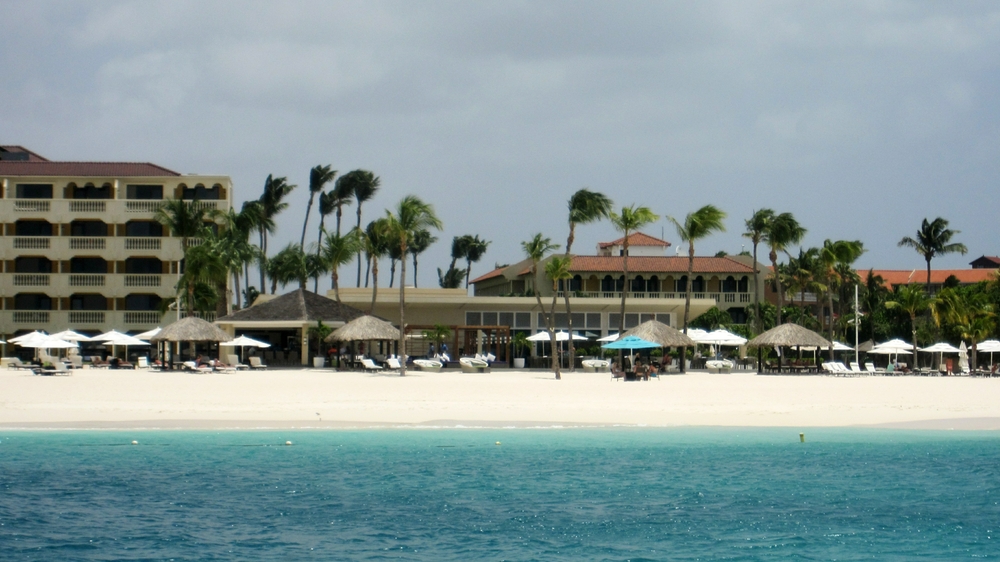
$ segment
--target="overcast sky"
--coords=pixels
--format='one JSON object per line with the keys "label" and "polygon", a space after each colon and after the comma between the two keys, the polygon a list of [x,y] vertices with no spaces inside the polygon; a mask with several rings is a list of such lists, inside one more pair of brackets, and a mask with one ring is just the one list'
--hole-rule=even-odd
{"label": "overcast sky", "polygon": [[[1,2],[5,25],[0,42],[0,144],[22,144],[53,160],[152,161],[183,173],[225,174],[233,178],[236,204],[257,197],[269,172],[299,185],[281,221],[276,249],[299,236],[308,192],[308,169],[326,163],[343,172],[364,167],[382,177],[382,191],[364,207],[366,222],[409,193],[432,202],[445,225],[438,243],[421,258],[420,286],[436,285],[435,267],[446,267],[452,236],[474,233],[493,242],[472,276],[522,258],[520,242],[539,232],[566,243],[566,199],[582,186],[604,192],[620,206],[636,203],[679,218],[709,202],[728,212],[727,232],[699,243],[698,254],[742,251],[744,220],[760,207],[792,212],[809,230],[805,245],[821,245],[824,239],[861,239],[867,249],[859,267],[922,268],[925,264],[914,250],[895,246],[902,236],[914,235],[922,218],[946,217],[970,254],[935,259],[935,267],[964,268],[975,256],[1000,254],[998,236],[1000,4],[993,2],[471,2]],[[606,222],[580,228],[574,250],[591,254],[597,242],[618,237]],[[663,220],[646,232],[677,242],[673,229]]]}

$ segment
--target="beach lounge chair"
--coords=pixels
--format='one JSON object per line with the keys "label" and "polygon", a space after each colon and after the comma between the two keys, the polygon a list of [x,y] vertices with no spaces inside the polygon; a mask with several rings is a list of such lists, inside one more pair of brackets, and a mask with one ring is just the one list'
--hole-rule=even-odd
{"label": "beach lounge chair", "polygon": [[260,358],[256,356],[252,356],[248,358],[249,363],[249,367],[254,370],[263,369],[268,369],[267,365],[262,363]]}
{"label": "beach lounge chair", "polygon": [[71,373],[66,365],[67,364],[60,360],[56,360],[53,364],[53,367],[48,369],[41,369],[40,374],[49,376],[58,375],[68,376],[72,374]]}
{"label": "beach lounge chair", "polygon": [[71,364],[72,368],[77,369],[83,369],[83,358],[78,355],[73,355],[69,357]]}
{"label": "beach lounge chair", "polygon": [[378,372],[383,370],[383,367],[376,365],[372,359],[364,358],[360,361],[365,372]]}
{"label": "beach lounge chair", "polygon": [[225,363],[220,360],[216,360],[212,365],[213,370],[217,372],[235,373],[237,370],[235,366]]}
{"label": "beach lounge chair", "polygon": [[149,369],[149,365],[147,357],[143,356],[139,356],[137,360],[137,367],[143,369]]}
{"label": "beach lounge chair", "polygon": [[29,364],[23,362],[17,357],[7,358],[7,369],[18,369],[33,370],[37,367],[35,365]]}
{"label": "beach lounge chair", "polygon": [[401,365],[398,358],[394,357],[389,357],[391,358],[386,359],[386,364],[389,369],[397,372],[401,370]]}
{"label": "beach lounge chair", "polygon": [[869,362],[865,362],[865,371],[872,375],[881,374],[885,371],[876,368],[873,363]]}
{"label": "beach lounge chair", "polygon": [[197,365],[195,361],[186,361],[182,363],[182,365],[185,371],[194,372],[203,374],[207,374],[213,372],[212,368],[206,365]]}
{"label": "beach lounge chair", "polygon": [[92,368],[108,368],[110,364],[99,357],[95,356],[91,358],[91,364]]}
{"label": "beach lounge chair", "polygon": [[860,365],[856,362],[851,362],[850,365],[850,371],[855,374],[859,376],[865,372],[861,370]]}
{"label": "beach lounge chair", "polygon": [[461,369],[463,373],[487,373],[491,371],[489,365],[485,360],[468,357],[463,357],[459,360]]}
{"label": "beach lounge chair", "polygon": [[421,371],[434,372],[439,372],[443,369],[443,364],[441,361],[424,359],[415,359],[413,362],[416,367]]}
{"label": "beach lounge chair", "polygon": [[233,366],[237,370],[247,370],[251,368],[247,365],[240,363],[238,355],[234,354],[228,354],[227,357],[228,363]]}
{"label": "beach lounge chair", "polygon": [[727,374],[732,372],[733,362],[726,360],[708,360],[706,363],[706,367],[710,373],[720,373]]}
{"label": "beach lounge chair", "polygon": [[598,359],[591,359],[582,361],[584,372],[601,372],[603,373],[610,372],[610,361]]}

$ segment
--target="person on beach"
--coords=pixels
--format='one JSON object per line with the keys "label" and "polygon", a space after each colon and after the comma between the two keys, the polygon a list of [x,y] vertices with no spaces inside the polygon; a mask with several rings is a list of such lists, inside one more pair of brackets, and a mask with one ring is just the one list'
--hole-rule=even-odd
{"label": "person on beach", "polygon": [[434,342],[430,343],[428,348],[427,357],[429,359],[433,359],[435,355],[435,347]]}

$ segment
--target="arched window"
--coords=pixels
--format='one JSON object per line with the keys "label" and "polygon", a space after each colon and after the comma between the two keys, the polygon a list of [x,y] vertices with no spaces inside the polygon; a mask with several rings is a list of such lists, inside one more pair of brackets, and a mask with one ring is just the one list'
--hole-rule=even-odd
{"label": "arched window", "polygon": [[126,273],[131,274],[162,274],[162,261],[156,258],[144,258],[138,257],[136,258],[130,258],[126,259]]}
{"label": "arched window", "polygon": [[692,292],[701,293],[705,292],[705,281],[703,277],[699,275],[693,280],[692,285]]}
{"label": "arched window", "polygon": [[652,276],[647,283],[647,291],[651,293],[655,293],[660,292],[660,279],[656,276]]}
{"label": "arched window", "polygon": [[737,286],[737,282],[733,276],[727,276],[722,282],[722,292],[725,293],[736,292]]}
{"label": "arched window", "polygon": [[107,261],[99,257],[75,257],[70,259],[70,269],[71,273],[82,274],[106,274],[108,269],[107,265]]}
{"label": "arched window", "polygon": [[161,299],[158,295],[152,294],[128,294],[125,299],[126,310],[133,311],[154,311],[159,309]]}
{"label": "arched window", "polygon": [[104,237],[108,235],[108,225],[99,220],[76,220],[71,222],[71,236],[88,237]]}
{"label": "arched window", "polygon": [[601,292],[612,292],[616,289],[614,287],[615,283],[611,275],[606,275],[601,282]]}
{"label": "arched window", "polygon": [[15,273],[42,273],[47,274],[52,272],[52,263],[48,258],[42,257],[20,257],[15,259]]}
{"label": "arched window", "polygon": [[615,288],[616,292],[621,292],[624,290],[624,286],[625,280],[624,275],[621,276],[620,275],[616,281]]}
{"label": "arched window", "polygon": [[52,236],[53,229],[52,224],[44,220],[18,220],[15,224],[15,236]]}
{"label": "arched window", "polygon": [[576,291],[582,291],[583,281],[582,276],[578,275],[575,275],[570,282],[570,290],[575,292]]}
{"label": "arched window", "polygon": [[97,294],[73,294],[70,298],[70,310],[107,310],[107,300],[103,295]]}
{"label": "arched window", "polygon": [[646,291],[646,284],[645,280],[643,276],[639,275],[632,279],[631,284],[630,290],[637,293]]}
{"label": "arched window", "polygon": [[749,280],[748,276],[744,276],[739,279],[737,291],[743,293],[749,292]]}
{"label": "arched window", "polygon": [[126,236],[131,237],[161,237],[163,234],[163,225],[154,221],[130,221],[126,223]]}
{"label": "arched window", "polygon": [[14,296],[14,308],[17,310],[52,310],[52,299],[48,295],[40,293],[20,293]]}
{"label": "arched window", "polygon": [[685,293],[687,290],[687,281],[688,279],[686,275],[679,277],[675,282],[675,292],[680,293]]}

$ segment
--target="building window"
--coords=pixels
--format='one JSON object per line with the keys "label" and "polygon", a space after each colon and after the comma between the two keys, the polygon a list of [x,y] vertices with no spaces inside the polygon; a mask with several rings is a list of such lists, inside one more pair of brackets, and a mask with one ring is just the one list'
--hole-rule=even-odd
{"label": "building window", "polygon": [[482,312],[466,312],[466,325],[473,326],[478,326],[482,325]]}
{"label": "building window", "polygon": [[105,184],[99,187],[89,183],[84,186],[80,186],[72,185],[72,199],[112,199],[112,188],[111,184]]}
{"label": "building window", "polygon": [[203,184],[198,184],[193,187],[183,187],[182,192],[182,200],[216,200],[220,199],[221,189],[221,185],[217,184],[210,188],[206,188]]}
{"label": "building window", "polygon": [[651,293],[656,293],[660,292],[660,281],[657,276],[652,276],[647,283],[647,291]]}
{"label": "building window", "polygon": [[515,326],[519,328],[526,328],[526,329],[531,327],[531,320],[529,312],[516,312],[515,315]]}
{"label": "building window", "polygon": [[163,234],[163,227],[160,223],[153,221],[130,221],[126,223],[126,237],[161,237]]}
{"label": "building window", "polygon": [[126,310],[133,311],[152,311],[159,310],[160,303],[162,299],[158,295],[148,294],[128,294],[125,299],[125,304]]}
{"label": "building window", "polygon": [[105,222],[93,220],[79,220],[71,222],[71,236],[90,237],[103,237],[108,235],[108,228]]}
{"label": "building window", "polygon": [[738,286],[737,291],[743,293],[749,292],[749,278],[746,276],[742,276],[738,282]]}
{"label": "building window", "polygon": [[159,259],[153,258],[128,258],[126,261],[126,273],[131,274],[162,274],[162,263]]}
{"label": "building window", "polygon": [[107,274],[107,263],[104,259],[96,257],[75,257],[70,260],[70,265],[71,273],[82,274]]}
{"label": "building window", "polygon": [[[637,313],[625,313],[625,329],[627,330],[639,325],[640,315]],[[621,313],[609,313],[609,327],[613,330],[617,330],[620,323]]]}
{"label": "building window", "polygon": [[705,279],[701,276],[697,276],[692,283],[692,292],[701,293],[705,292]]}
{"label": "building window", "polygon": [[669,326],[671,325],[671,313],[657,313],[656,316],[656,321],[660,322]]}
{"label": "building window", "polygon": [[581,275],[575,275],[570,282],[570,291],[576,292],[582,290],[583,284],[583,280]]}
{"label": "building window", "polygon": [[126,190],[127,199],[144,200],[163,200],[163,185],[127,185]]}
{"label": "building window", "polygon": [[15,310],[52,310],[52,300],[48,295],[36,293],[21,293],[14,296]]}
{"label": "building window", "polygon": [[15,225],[15,236],[52,236],[52,226],[49,222],[42,220],[18,220]]}
{"label": "building window", "polygon": [[589,329],[601,329],[601,313],[586,313],[586,327]]}
{"label": "building window", "polygon": [[635,277],[631,282],[631,286],[630,290],[637,293],[646,291],[646,285],[645,280],[641,275]]}
{"label": "building window", "polygon": [[514,313],[510,312],[499,312],[498,325],[512,327],[514,326]]}
{"label": "building window", "polygon": [[497,325],[498,317],[497,312],[482,312],[482,325],[487,326],[493,326]]}
{"label": "building window", "polygon": [[682,293],[686,293],[687,289],[687,275],[681,277],[675,281],[675,292]]}
{"label": "building window", "polygon": [[722,282],[722,292],[727,293],[736,292],[737,288],[737,282],[733,276],[727,276]]}
{"label": "building window", "polygon": [[601,282],[601,292],[612,292],[616,289],[614,288],[615,284],[614,279],[610,275],[606,275]]}
{"label": "building window", "polygon": [[53,195],[53,184],[16,184],[16,199],[52,199]]}
{"label": "building window", "polygon": [[52,272],[52,263],[49,259],[41,257],[20,257],[15,260],[15,273],[42,273],[47,274]]}
{"label": "building window", "polygon": [[107,310],[107,300],[103,295],[95,294],[75,294],[70,296],[70,306],[71,310]]}

